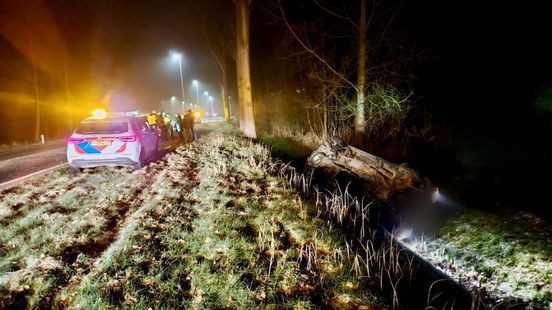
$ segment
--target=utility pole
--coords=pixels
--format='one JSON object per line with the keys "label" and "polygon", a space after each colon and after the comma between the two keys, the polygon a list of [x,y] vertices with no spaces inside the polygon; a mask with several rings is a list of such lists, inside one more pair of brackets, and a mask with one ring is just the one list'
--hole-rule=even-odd
{"label": "utility pole", "polygon": [[185,96],[183,80],[182,65],[182,57],[183,56],[179,55],[178,60],[179,64],[180,78],[181,87],[182,95],[182,100],[185,101],[186,101]]}
{"label": "utility pole", "polygon": [[197,80],[193,80],[193,85],[194,85],[196,89],[197,101],[197,105],[200,106],[200,102],[199,89],[199,82]]}

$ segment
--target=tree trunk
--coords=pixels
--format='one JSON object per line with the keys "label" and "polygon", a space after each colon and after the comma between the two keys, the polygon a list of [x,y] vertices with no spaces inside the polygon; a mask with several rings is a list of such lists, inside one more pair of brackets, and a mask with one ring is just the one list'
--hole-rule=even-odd
{"label": "tree trunk", "polygon": [[220,73],[220,93],[222,100],[222,105],[224,112],[224,120],[229,123],[230,123],[230,103],[228,99],[228,79],[226,76],[226,59],[222,59],[222,60],[217,59],[218,63],[219,63]]}
{"label": "tree trunk", "polygon": [[221,68],[221,94],[222,98],[223,106],[225,121],[229,123],[231,122],[230,116],[230,111],[227,87],[227,80],[226,71]]}
{"label": "tree trunk", "polygon": [[64,58],[63,63],[63,70],[64,78],[63,76],[66,99],[68,115],[68,122],[69,130],[73,132],[73,109],[72,105],[70,92],[68,78],[67,70],[65,60]]}
{"label": "tree trunk", "polygon": [[323,106],[323,138],[326,139],[328,138],[328,126],[329,128],[328,121],[328,109],[327,102],[325,99]]}
{"label": "tree trunk", "polygon": [[256,138],[256,133],[251,88],[250,72],[249,53],[249,28],[250,0],[236,0],[236,11],[237,15],[236,20],[236,32],[237,50],[236,65],[238,90],[240,130],[249,138]]}
{"label": "tree trunk", "polygon": [[360,10],[359,33],[358,58],[357,77],[357,103],[355,113],[355,139],[357,143],[362,143],[366,127],[365,112],[365,99],[366,77],[366,60],[367,56],[366,52],[367,48],[366,27],[366,0],[360,0]]}
{"label": "tree trunk", "polygon": [[227,70],[226,54],[224,50],[217,50],[211,46],[211,51],[214,58],[218,64],[220,71],[221,95],[225,120],[225,121],[230,123],[231,119],[230,118],[230,109],[228,95],[228,87]]}

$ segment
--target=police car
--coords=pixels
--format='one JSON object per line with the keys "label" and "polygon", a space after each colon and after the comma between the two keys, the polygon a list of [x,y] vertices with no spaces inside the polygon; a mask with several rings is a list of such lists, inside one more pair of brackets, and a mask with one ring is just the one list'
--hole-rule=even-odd
{"label": "police car", "polygon": [[108,114],[102,110],[96,110],[91,117],[84,119],[78,126],[72,135],[67,138],[67,159],[72,172],[79,172],[81,168],[104,166],[132,166],[135,170],[143,167],[148,159],[154,158],[158,151],[158,140],[154,131],[143,118],[136,117],[132,115],[120,114]]}

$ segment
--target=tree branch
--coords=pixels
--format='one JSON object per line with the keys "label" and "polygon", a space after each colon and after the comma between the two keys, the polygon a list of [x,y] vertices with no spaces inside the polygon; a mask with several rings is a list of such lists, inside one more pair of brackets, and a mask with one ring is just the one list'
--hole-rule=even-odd
{"label": "tree branch", "polygon": [[294,37],[305,50],[311,54],[325,65],[329,70],[335,74],[341,79],[357,91],[358,91],[354,83],[353,83],[346,78],[335,69],[325,60],[320,56],[312,49],[307,46],[298,36],[293,29],[287,20],[284,13],[283,8],[281,5],[280,0],[278,0],[278,3],[284,22]]}
{"label": "tree branch", "polygon": [[350,22],[357,31],[359,31],[359,29],[356,23],[350,18],[346,16],[341,15],[331,10],[320,4],[317,0],[313,0],[314,3],[318,6],[324,11],[333,16],[344,20]]}

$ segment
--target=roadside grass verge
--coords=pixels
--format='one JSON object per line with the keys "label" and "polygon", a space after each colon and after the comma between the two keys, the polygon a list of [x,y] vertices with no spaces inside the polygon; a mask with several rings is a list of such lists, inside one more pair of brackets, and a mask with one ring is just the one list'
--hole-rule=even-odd
{"label": "roadside grass verge", "polygon": [[116,240],[95,263],[91,272],[81,277],[63,289],[57,297],[56,303],[69,308],[96,309],[118,306],[130,306],[142,309],[147,306],[156,308],[163,306],[177,309],[186,298],[187,276],[184,270],[177,269],[184,257],[182,233],[191,229],[191,220],[194,215],[189,207],[191,202],[190,189],[197,184],[195,165],[190,156],[192,152],[187,147],[167,156],[167,164],[151,186],[148,197],[137,212],[132,215]]}
{"label": "roadside grass verge", "polygon": [[121,228],[127,224],[126,220],[135,212],[141,208],[144,201],[148,200],[151,194],[148,190],[158,179],[157,174],[165,168],[170,158],[150,165],[144,169],[135,172],[128,168],[107,168],[87,169],[83,174],[71,175],[67,169],[61,169],[30,180],[26,183],[0,193],[0,308],[9,307],[25,308],[50,307],[59,291],[79,276],[89,272],[95,259],[101,255],[118,236]]}
{"label": "roadside grass verge", "polygon": [[[182,186],[176,187],[174,201],[165,201],[152,209],[139,221],[108,263],[88,275],[79,285],[65,292],[71,308],[104,308],[126,306],[137,308],[169,308],[180,307],[198,309],[228,308],[249,309],[262,307],[307,309],[324,307],[367,308],[382,307],[370,290],[365,290],[359,282],[348,259],[334,253],[346,252],[340,232],[330,229],[316,217],[316,207],[302,200],[298,192],[285,186],[287,180],[267,173],[272,162],[267,149],[244,138],[232,129],[227,127],[204,137],[189,150],[196,163],[196,184],[191,187]],[[163,216],[154,215],[161,211]],[[185,151],[179,148],[177,154]],[[153,224],[156,231],[150,231]]]}
{"label": "roadside grass verge", "polygon": [[[118,223],[133,206],[136,199],[145,183],[145,178],[135,177],[141,173],[134,174],[118,169],[100,169],[77,176],[71,176],[65,168],[39,178],[30,184],[14,188],[2,193],[0,223],[0,304],[8,305],[13,304],[32,307],[48,304],[52,299],[58,285],[63,285],[71,276],[79,255],[95,257],[111,242],[117,230]],[[119,182],[126,185],[121,187],[115,186]]]}
{"label": "roadside grass verge", "polygon": [[501,215],[473,210],[466,210],[458,217],[450,220],[439,228],[434,235],[419,237],[408,244],[409,246],[470,288],[482,289],[502,303],[531,304],[535,307],[545,309],[552,306],[552,225],[528,213],[515,213],[511,214],[507,211]]}

